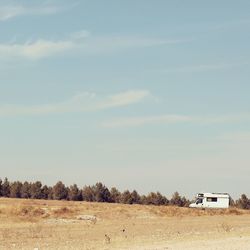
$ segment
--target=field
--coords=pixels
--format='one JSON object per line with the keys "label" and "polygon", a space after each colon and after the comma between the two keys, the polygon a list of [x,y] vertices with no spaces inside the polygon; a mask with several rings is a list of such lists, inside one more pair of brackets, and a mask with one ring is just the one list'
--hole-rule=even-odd
{"label": "field", "polygon": [[88,250],[101,249],[116,249],[155,250],[178,249],[250,249],[250,212],[233,208],[228,210],[196,210],[187,208],[167,207],[95,203],[59,201],[6,199],[1,198],[0,201],[0,249],[84,249]]}

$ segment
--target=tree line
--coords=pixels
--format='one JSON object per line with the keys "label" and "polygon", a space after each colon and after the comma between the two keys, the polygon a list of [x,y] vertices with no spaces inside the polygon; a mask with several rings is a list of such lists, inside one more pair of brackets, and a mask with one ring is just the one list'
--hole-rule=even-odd
{"label": "tree line", "polygon": [[190,201],[184,197],[181,197],[178,192],[174,193],[171,199],[168,199],[163,195],[159,192],[151,192],[147,195],[141,195],[134,189],[131,193],[128,189],[123,192],[120,192],[117,188],[113,187],[109,190],[105,185],[99,182],[94,185],[90,186],[84,186],[83,188],[79,188],[76,184],[70,185],[68,188],[63,182],[59,181],[53,186],[42,185],[41,181],[31,182],[22,182],[18,181],[10,182],[7,177],[3,180],[0,179],[0,197],[35,199],[62,200],[78,201],[99,202],[119,203],[128,204],[135,204],[158,205],[165,205],[188,206],[190,203]]}
{"label": "tree line", "polygon": [[[80,188],[75,184],[68,186],[66,186],[63,182],[59,181],[53,186],[43,185],[40,181],[32,182],[22,182],[18,181],[10,182],[7,177],[4,180],[0,179],[0,197],[34,199],[57,200],[83,201],[94,202],[105,202],[112,203],[133,204],[156,205],[172,205],[182,207],[188,207],[191,201],[181,195],[177,192],[174,193],[170,199],[158,192],[151,192],[147,195],[140,195],[135,189],[131,192],[127,190],[120,192],[117,188],[113,187],[109,189],[103,184],[99,182],[91,186],[90,185]],[[230,202],[235,206],[244,209],[250,209],[250,201],[244,193],[238,200]]]}

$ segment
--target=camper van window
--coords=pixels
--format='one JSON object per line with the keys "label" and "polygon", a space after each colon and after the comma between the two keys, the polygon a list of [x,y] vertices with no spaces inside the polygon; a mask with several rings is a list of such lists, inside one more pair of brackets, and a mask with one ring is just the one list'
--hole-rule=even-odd
{"label": "camper van window", "polygon": [[198,198],[196,202],[196,204],[202,203],[203,201],[203,199],[199,198]]}
{"label": "camper van window", "polygon": [[207,202],[217,202],[217,197],[207,197]]}

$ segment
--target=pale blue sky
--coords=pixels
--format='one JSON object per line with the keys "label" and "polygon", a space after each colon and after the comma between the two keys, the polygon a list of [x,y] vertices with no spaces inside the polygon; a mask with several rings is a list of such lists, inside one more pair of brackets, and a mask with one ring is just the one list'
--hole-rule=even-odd
{"label": "pale blue sky", "polygon": [[7,176],[13,180],[40,180],[50,185],[60,179],[67,184],[76,183],[80,186],[101,181],[110,187],[115,186],[121,189],[136,189],[141,193],[158,190],[169,197],[176,190],[190,197],[198,191],[228,192],[236,197],[243,192],[249,194],[250,159],[249,155],[250,141],[250,24],[250,1],[174,1],[160,0],[58,1],[4,1],[0,1],[0,164],[2,178]]}

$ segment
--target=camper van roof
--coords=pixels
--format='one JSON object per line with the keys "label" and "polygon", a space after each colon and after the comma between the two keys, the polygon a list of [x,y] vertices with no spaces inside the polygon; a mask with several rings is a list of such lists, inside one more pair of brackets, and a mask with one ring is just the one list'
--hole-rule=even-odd
{"label": "camper van roof", "polygon": [[198,192],[197,197],[216,197],[225,198],[229,198],[229,194],[227,193],[199,193]]}

